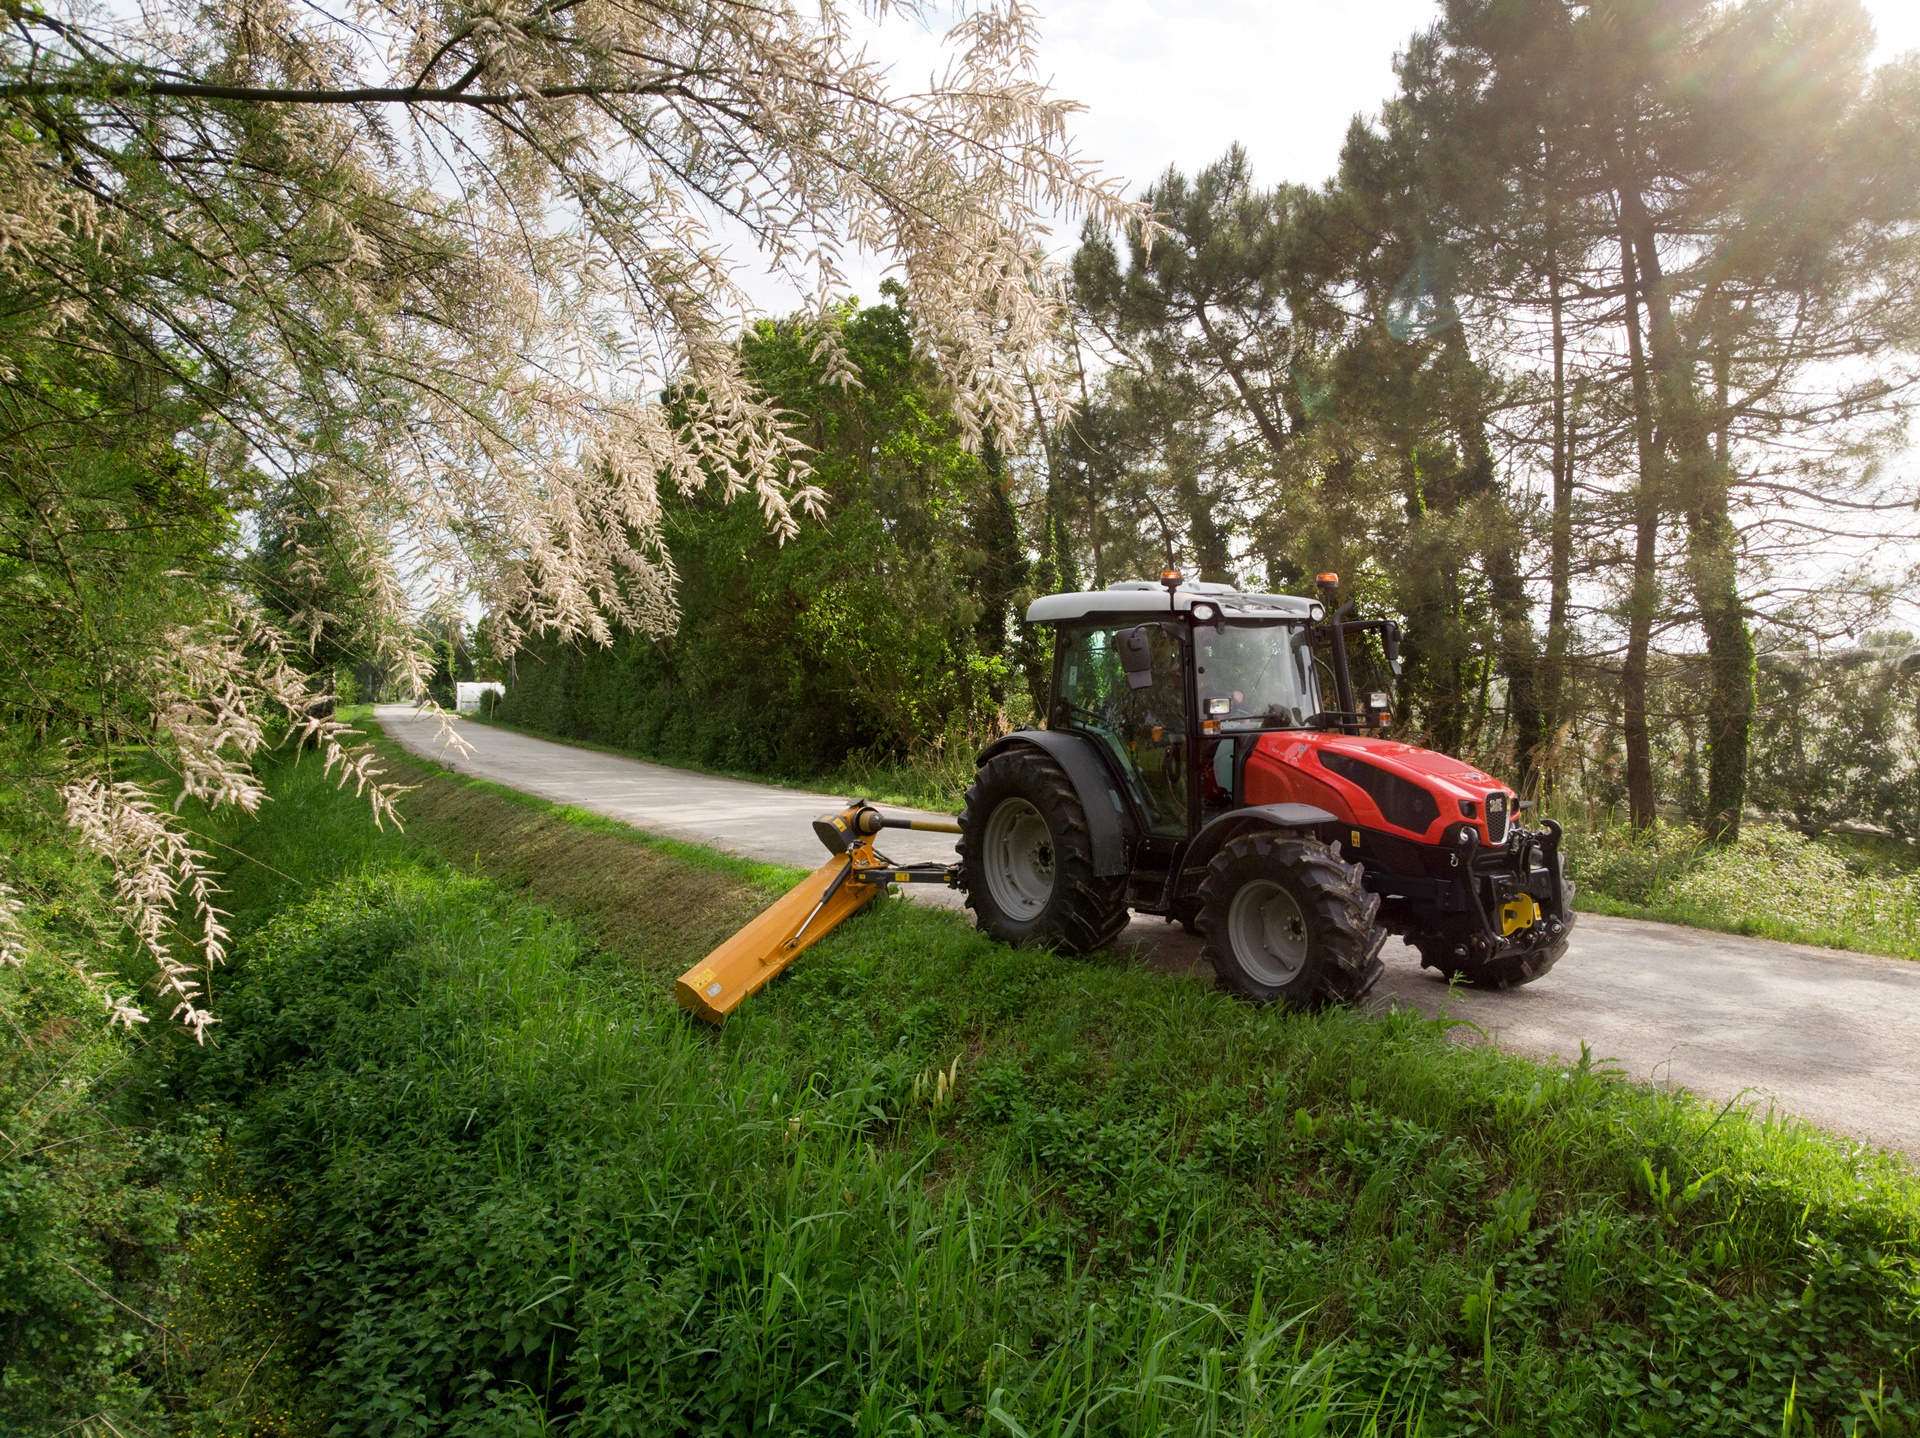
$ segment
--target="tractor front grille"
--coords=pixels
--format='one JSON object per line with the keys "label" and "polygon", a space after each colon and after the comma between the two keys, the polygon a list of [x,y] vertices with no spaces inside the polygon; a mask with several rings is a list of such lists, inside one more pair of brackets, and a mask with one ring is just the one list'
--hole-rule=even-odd
{"label": "tractor front grille", "polygon": [[1505,842],[1509,819],[1507,795],[1497,792],[1488,794],[1486,800],[1486,819],[1488,842],[1494,846]]}

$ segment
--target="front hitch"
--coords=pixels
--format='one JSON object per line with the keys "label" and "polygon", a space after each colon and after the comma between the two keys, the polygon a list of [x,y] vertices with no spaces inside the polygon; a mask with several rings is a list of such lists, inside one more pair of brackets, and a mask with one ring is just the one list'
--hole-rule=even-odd
{"label": "front hitch", "polygon": [[1507,943],[1490,917],[1482,900],[1477,862],[1481,849],[1478,832],[1470,826],[1462,825],[1460,831],[1459,845],[1461,866],[1465,875],[1465,884],[1478,930],[1473,942],[1485,957],[1496,952]]}
{"label": "front hitch", "polygon": [[1551,894],[1557,920],[1563,927],[1572,923],[1571,894],[1563,879],[1563,863],[1561,853],[1563,830],[1558,821],[1548,818],[1542,821],[1546,839],[1544,846],[1546,861],[1552,884]]}
{"label": "front hitch", "polygon": [[1474,944],[1488,957],[1518,941],[1520,935],[1507,933],[1503,913],[1498,916],[1489,912],[1481,890],[1482,875],[1478,861],[1484,849],[1489,856],[1502,850],[1516,869],[1512,876],[1523,894],[1534,841],[1538,843],[1552,886],[1546,902],[1537,906],[1540,917],[1546,920],[1548,934],[1557,938],[1572,924],[1571,905],[1563,881],[1562,826],[1550,819],[1543,821],[1543,830],[1529,836],[1518,830],[1505,845],[1484,847],[1476,830],[1463,825],[1460,831],[1460,863],[1466,871],[1466,886],[1479,933]]}

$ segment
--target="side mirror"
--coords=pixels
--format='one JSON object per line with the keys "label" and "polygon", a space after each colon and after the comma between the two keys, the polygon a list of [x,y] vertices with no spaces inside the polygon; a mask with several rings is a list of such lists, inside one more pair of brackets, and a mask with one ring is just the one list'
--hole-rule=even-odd
{"label": "side mirror", "polygon": [[1384,653],[1390,669],[1397,676],[1401,673],[1402,667],[1400,650],[1401,638],[1401,631],[1397,622],[1389,620],[1383,625],[1382,636]]}
{"label": "side mirror", "polygon": [[1116,637],[1121,664],[1130,688],[1136,690],[1148,687],[1152,681],[1152,664],[1149,626],[1142,625],[1118,631]]}

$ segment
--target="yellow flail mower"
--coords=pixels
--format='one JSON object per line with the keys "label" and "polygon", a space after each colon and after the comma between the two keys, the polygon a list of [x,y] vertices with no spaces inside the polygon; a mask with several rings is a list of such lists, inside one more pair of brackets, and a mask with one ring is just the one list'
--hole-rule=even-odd
{"label": "yellow flail mower", "polygon": [[957,820],[887,817],[863,800],[852,800],[847,808],[814,820],[814,829],[833,857],[677,979],[674,994],[680,1005],[707,1022],[718,1023],[740,1002],[782,972],[796,958],[894,883],[955,884],[958,866],[936,863],[895,864],[875,850],[874,838],[885,828],[960,834]]}

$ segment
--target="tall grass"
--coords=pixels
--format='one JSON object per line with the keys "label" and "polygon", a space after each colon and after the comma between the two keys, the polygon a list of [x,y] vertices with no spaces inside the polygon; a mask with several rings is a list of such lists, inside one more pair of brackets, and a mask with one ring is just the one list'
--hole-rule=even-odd
{"label": "tall grass", "polygon": [[1615,823],[1587,825],[1570,825],[1569,872],[1581,884],[1581,907],[1790,941],[1920,960],[1920,851],[1896,841],[1833,835],[1811,838],[1781,826],[1750,822],[1735,845],[1714,845],[1689,826],[1663,823],[1646,832]]}
{"label": "tall grass", "polygon": [[[1912,1431],[1920,1327],[1920,1190],[1904,1165],[1782,1120],[1711,1110],[1582,1064],[1553,1069],[1475,1046],[1414,1015],[1289,1017],[1124,965],[1006,951],[946,915],[895,902],[845,925],[716,1034],[674,1010],[665,981],[689,955],[643,942],[616,953],[476,872],[464,846],[487,818],[422,790],[457,872],[401,836],[378,835],[303,769],[251,830],[227,836],[300,884],[255,867],[217,1046],[177,1045],[169,1069],[184,1103],[225,1117],[233,1171],[262,1195],[262,1236],[204,1269],[209,1311],[273,1314],[274,1331],[229,1335],[229,1353],[275,1352],[250,1400],[210,1369],[196,1404],[258,1402],[286,1431],[504,1433],[1316,1433]],[[633,928],[679,933],[655,868],[629,895]],[[666,856],[731,903],[749,879],[684,853]],[[533,897],[567,881],[532,865],[511,878]]]}

